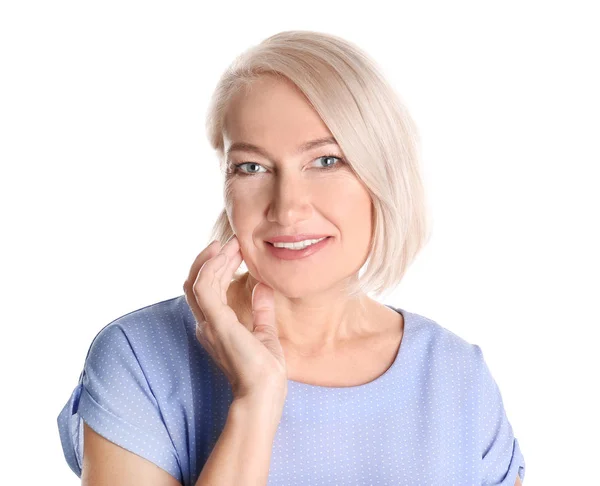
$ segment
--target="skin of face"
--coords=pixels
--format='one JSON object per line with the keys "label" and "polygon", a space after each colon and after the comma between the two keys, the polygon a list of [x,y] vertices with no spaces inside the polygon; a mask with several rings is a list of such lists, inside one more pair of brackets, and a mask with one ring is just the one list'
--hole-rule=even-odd
{"label": "skin of face", "polygon": [[[249,319],[252,287],[260,280],[274,289],[276,318],[280,339],[301,349],[310,349],[316,353],[335,348],[337,343],[350,340],[373,332],[373,306],[380,305],[365,295],[350,298],[344,290],[344,284],[355,277],[367,258],[372,232],[373,205],[369,192],[345,161],[344,154],[335,143],[296,153],[297,148],[305,142],[333,135],[300,90],[289,81],[264,75],[253,83],[251,91],[239,91],[228,104],[224,127],[224,147],[227,167],[225,193],[226,210],[233,230],[237,237],[248,272],[240,287],[231,289],[241,313]],[[305,258],[294,260],[279,259],[269,252],[265,240],[271,235],[306,233],[332,235],[331,239],[323,249]],[[229,151],[232,143],[245,142],[261,147],[269,156],[247,151]],[[234,173],[234,165],[246,163]]]}

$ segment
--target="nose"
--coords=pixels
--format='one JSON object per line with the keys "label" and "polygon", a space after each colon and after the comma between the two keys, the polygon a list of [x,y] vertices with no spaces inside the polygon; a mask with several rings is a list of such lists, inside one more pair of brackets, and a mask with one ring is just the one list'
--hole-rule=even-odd
{"label": "nose", "polygon": [[288,228],[296,225],[301,221],[310,219],[313,211],[310,199],[310,192],[307,188],[302,176],[296,177],[292,174],[288,174],[280,173],[277,177],[274,185],[273,192],[267,216],[268,221],[276,223],[281,226]]}

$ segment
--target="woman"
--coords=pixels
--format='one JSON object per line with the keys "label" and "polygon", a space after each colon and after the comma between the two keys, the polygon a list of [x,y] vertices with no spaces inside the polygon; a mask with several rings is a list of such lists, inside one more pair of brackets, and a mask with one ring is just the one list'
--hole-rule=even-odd
{"label": "woman", "polygon": [[[93,341],[79,383],[58,419],[65,457],[85,485],[137,483],[148,485],[236,484],[302,485],[321,484],[519,484],[525,473],[524,459],[503,407],[501,395],[480,350],[426,317],[378,302],[369,296],[395,287],[428,238],[425,201],[418,163],[417,135],[411,118],[370,59],[352,44],[334,36],[304,30],[276,34],[239,56],[218,83],[207,118],[208,136],[220,159],[226,204],[214,228],[214,241],[196,257],[184,286],[184,295],[134,311],[108,324]],[[243,261],[249,271],[238,272]]]}

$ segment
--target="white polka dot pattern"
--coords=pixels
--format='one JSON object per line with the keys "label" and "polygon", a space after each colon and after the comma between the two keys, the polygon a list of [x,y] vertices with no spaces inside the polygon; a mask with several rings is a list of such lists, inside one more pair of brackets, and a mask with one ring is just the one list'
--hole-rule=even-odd
{"label": "white polka dot pattern", "polygon": [[[481,350],[428,318],[388,305],[404,316],[405,326],[401,347],[391,367],[376,380],[354,387],[325,387],[288,380],[288,395],[273,446],[268,486],[321,485],[514,485],[517,474],[524,480],[526,463],[505,412],[500,391],[487,366]],[[92,342],[77,386],[58,417],[60,438],[67,463],[81,477],[84,421],[105,438],[153,462],[185,485],[194,485],[224,426],[232,397],[230,383],[195,338],[195,321],[183,295],[128,313],[105,326]]]}

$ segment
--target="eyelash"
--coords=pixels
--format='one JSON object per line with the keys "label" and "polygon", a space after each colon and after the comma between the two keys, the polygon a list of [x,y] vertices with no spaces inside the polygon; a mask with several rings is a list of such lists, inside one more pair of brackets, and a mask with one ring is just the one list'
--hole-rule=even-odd
{"label": "eyelash", "polygon": [[[326,171],[338,169],[341,165],[345,162],[343,158],[333,155],[324,155],[316,158],[315,160],[326,158],[332,158],[337,159],[338,162],[330,166],[326,167],[319,168],[318,170]],[[235,164],[233,165],[232,174],[239,174],[245,176],[251,176],[261,174],[261,172],[257,172],[251,173],[240,170],[240,167],[247,164],[253,164],[258,165],[262,167],[262,165],[255,162],[242,162],[244,163]]]}

